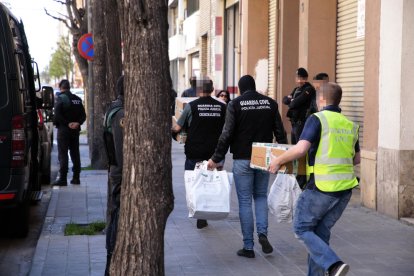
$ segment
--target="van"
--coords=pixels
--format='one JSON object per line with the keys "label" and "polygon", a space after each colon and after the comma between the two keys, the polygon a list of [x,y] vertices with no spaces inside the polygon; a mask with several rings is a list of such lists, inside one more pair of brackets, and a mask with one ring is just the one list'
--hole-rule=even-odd
{"label": "van", "polygon": [[[27,235],[29,227],[30,202],[33,194],[39,196],[41,189],[39,173],[42,147],[39,135],[39,123],[38,110],[53,110],[53,89],[47,86],[41,89],[37,64],[31,59],[24,29],[23,23],[18,21],[4,5],[0,3],[0,129],[0,209],[6,218],[1,222],[2,227],[7,227],[14,236],[23,237]],[[40,97],[36,97],[36,91]]]}

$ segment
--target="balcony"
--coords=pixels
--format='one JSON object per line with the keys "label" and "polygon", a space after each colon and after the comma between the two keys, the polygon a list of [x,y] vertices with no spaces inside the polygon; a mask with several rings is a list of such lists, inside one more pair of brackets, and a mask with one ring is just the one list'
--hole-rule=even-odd
{"label": "balcony", "polygon": [[186,53],[185,50],[185,39],[184,35],[180,34],[178,34],[169,38],[169,58],[170,60],[181,59],[185,58]]}
{"label": "balcony", "polygon": [[198,46],[199,42],[199,24],[200,26],[199,17],[199,11],[197,11],[189,17],[184,20],[183,25],[183,33],[185,36],[185,50],[188,50]]}

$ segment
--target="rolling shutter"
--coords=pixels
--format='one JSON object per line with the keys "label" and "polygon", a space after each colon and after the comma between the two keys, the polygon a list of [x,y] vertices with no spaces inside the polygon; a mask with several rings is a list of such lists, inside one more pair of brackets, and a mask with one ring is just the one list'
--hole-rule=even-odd
{"label": "rolling shutter", "polygon": [[362,147],[363,141],[363,121],[364,111],[363,107],[364,87],[364,36],[357,37],[358,0],[338,0],[337,11],[337,45],[336,68],[336,82],[342,87],[343,91],[341,106],[343,114],[353,121],[360,125],[360,144]]}
{"label": "rolling shutter", "polygon": [[269,50],[268,73],[268,95],[274,98],[276,93],[275,88],[276,70],[276,29],[277,23],[276,25],[277,19],[277,0],[270,0],[269,3]]}

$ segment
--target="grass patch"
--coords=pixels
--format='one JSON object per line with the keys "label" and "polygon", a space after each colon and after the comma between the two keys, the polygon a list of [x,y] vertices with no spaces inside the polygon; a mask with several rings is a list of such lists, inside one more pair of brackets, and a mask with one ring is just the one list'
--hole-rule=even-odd
{"label": "grass patch", "polygon": [[104,230],[106,226],[106,223],[102,221],[96,221],[98,222],[93,222],[89,224],[80,224],[72,223],[66,224],[65,231],[64,230],[65,236],[74,235],[92,235],[101,234],[102,230]]}
{"label": "grass patch", "polygon": [[89,166],[83,167],[80,169],[83,171],[93,170],[94,169],[90,166],[92,165],[87,165]]}

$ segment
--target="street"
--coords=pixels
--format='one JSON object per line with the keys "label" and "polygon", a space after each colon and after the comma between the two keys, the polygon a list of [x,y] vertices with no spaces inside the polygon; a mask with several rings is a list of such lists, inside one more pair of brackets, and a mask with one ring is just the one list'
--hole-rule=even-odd
{"label": "street", "polygon": [[[50,201],[51,191],[51,187],[48,185],[42,185],[43,194],[42,201],[36,203],[31,206],[30,215],[30,228],[28,236],[22,239],[8,237],[6,229],[2,227],[2,231],[0,233],[0,276],[7,276],[11,275],[16,276],[27,276],[31,268],[33,257],[36,247],[43,225],[48,206]],[[51,180],[55,179],[57,172],[57,153],[56,144],[55,144],[52,151],[52,157]],[[0,215],[0,221],[3,221],[1,213]]]}

